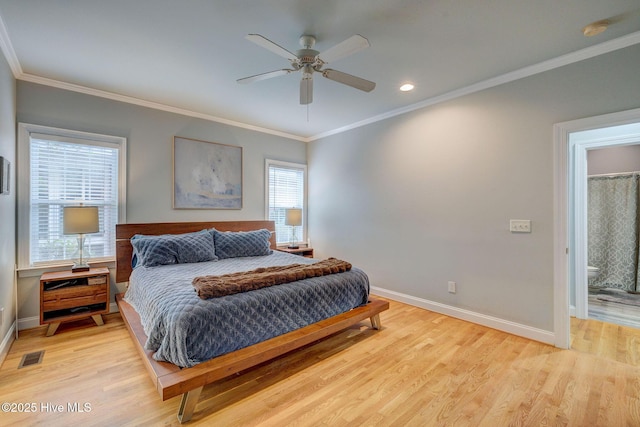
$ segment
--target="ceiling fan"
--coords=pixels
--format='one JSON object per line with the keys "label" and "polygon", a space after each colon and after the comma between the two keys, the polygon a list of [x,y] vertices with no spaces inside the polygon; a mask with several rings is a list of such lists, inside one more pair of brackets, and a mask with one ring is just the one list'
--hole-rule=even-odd
{"label": "ceiling fan", "polygon": [[327,64],[357,52],[370,46],[367,39],[359,35],[355,35],[321,53],[313,49],[316,41],[315,37],[310,35],[302,35],[298,41],[303,48],[293,53],[264,37],[258,34],[248,34],[246,39],[289,60],[291,68],[282,69],[238,79],[237,83],[244,84],[302,71],[302,78],[300,84],[300,105],[311,104],[313,100],[313,75],[316,71],[326,78],[366,92],[372,91],[375,87],[375,83],[343,72],[328,68],[322,68]]}

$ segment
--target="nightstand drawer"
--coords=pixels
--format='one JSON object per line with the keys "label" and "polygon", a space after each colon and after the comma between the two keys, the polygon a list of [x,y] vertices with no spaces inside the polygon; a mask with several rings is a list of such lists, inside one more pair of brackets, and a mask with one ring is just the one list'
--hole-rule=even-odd
{"label": "nightstand drawer", "polygon": [[47,291],[43,292],[43,311],[51,311],[106,302],[107,298],[107,286],[104,284],[96,286],[76,286],[68,288],[51,291]]}
{"label": "nightstand drawer", "polygon": [[88,277],[87,280],[87,284],[90,285],[104,285],[107,283],[108,277],[106,276],[96,276],[94,277]]}

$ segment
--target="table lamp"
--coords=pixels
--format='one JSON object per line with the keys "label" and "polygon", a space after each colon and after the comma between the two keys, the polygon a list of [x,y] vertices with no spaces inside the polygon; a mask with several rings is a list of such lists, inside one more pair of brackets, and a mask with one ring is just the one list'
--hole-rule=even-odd
{"label": "table lamp", "polygon": [[69,206],[63,208],[63,234],[67,235],[74,234],[78,234],[79,262],[74,264],[72,268],[72,272],[88,271],[91,267],[84,261],[83,257],[84,235],[99,232],[99,215],[97,206]]}
{"label": "table lamp", "polygon": [[290,249],[298,249],[299,247],[296,243],[296,227],[302,225],[302,209],[298,208],[290,208],[285,210],[285,225],[293,226],[292,229],[290,245],[287,247]]}

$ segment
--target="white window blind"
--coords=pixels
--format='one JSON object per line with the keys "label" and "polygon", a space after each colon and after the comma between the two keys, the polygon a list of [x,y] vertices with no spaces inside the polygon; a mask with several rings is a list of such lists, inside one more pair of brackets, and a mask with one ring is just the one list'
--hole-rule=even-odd
{"label": "white window blind", "polygon": [[[20,176],[23,191],[21,196],[29,199],[27,209],[20,209],[19,224],[20,235],[28,239],[28,245],[20,244],[21,267],[66,263],[78,259],[78,235],[63,235],[63,207],[68,206],[98,206],[100,232],[85,235],[84,257],[91,261],[112,260],[115,256],[115,226],[123,216],[123,184],[124,138],[112,137],[50,128],[52,133],[29,132],[29,126],[44,132],[49,128],[20,124],[21,142],[28,146],[21,155],[28,172]],[[81,137],[96,136],[95,140]],[[70,136],[78,134],[81,138]]]}
{"label": "white window blind", "polygon": [[268,219],[275,221],[276,229],[276,239],[278,244],[289,243],[291,238],[292,227],[285,224],[285,210],[288,208],[301,208],[303,211],[303,223],[301,227],[303,232],[296,230],[296,235],[299,239],[306,240],[306,208],[305,204],[306,196],[305,192],[306,184],[306,165],[287,163],[267,160],[268,193],[267,202]]}

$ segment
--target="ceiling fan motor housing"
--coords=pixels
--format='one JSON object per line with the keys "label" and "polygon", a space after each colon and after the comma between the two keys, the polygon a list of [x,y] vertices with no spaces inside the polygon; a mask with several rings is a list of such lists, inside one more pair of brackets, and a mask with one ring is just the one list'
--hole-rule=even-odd
{"label": "ceiling fan motor housing", "polygon": [[299,38],[299,43],[304,48],[296,51],[297,61],[304,73],[313,73],[313,71],[318,71],[322,64],[322,62],[318,59],[319,51],[312,49],[316,41],[315,37],[310,35],[304,35]]}
{"label": "ceiling fan motor housing", "polygon": [[315,50],[311,49],[301,49],[296,52],[296,56],[298,57],[298,60],[301,65],[312,64],[316,63],[316,58],[319,54],[319,52]]}

